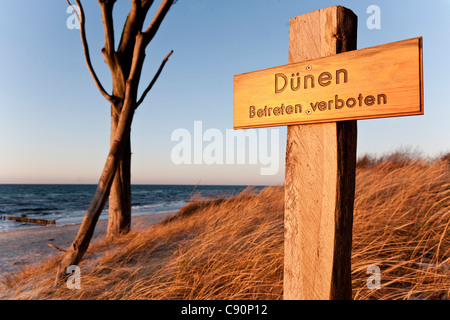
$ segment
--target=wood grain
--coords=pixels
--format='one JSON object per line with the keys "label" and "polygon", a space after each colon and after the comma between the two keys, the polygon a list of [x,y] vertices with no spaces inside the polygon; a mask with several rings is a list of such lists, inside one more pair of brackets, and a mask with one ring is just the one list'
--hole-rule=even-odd
{"label": "wood grain", "polygon": [[[234,128],[245,128],[273,126],[306,123],[316,123],[347,120],[414,115],[423,114],[422,37],[396,42],[337,55],[333,54],[312,60],[313,53],[304,54],[304,60],[291,60],[300,62],[238,75],[234,76]],[[274,108],[283,106],[285,110],[288,105],[302,105],[302,112],[274,114]],[[339,35],[328,35],[327,43],[341,43],[347,39],[338,40]],[[266,109],[265,114],[259,117],[256,113],[260,109]],[[255,110],[253,117],[250,110]],[[316,44],[318,40],[310,40]],[[323,106],[318,107],[323,100]],[[322,44],[320,49],[325,49]]]}
{"label": "wood grain", "polygon": [[[351,279],[350,274],[354,192],[355,182],[356,148],[357,129],[355,120],[320,124],[296,125],[288,126],[285,181],[285,238],[284,299],[351,299]],[[352,11],[340,6],[334,6],[290,19],[289,55],[289,63],[293,63],[317,58],[356,49],[357,18]]]}

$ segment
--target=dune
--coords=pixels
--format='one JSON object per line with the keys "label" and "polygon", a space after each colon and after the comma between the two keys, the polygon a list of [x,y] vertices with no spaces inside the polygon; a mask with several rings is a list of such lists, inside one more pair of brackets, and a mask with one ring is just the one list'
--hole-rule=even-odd
{"label": "dune", "polygon": [[[106,243],[100,235],[90,247],[85,258],[79,265],[81,272],[81,290],[71,290],[62,285],[54,291],[53,281],[61,254],[55,252],[50,258],[3,277],[2,296],[7,299],[283,299],[283,220],[284,186],[271,186],[258,193],[249,188],[235,197],[192,201],[175,214],[155,224],[141,228],[133,228],[129,234]],[[448,155],[432,160],[416,158],[404,153],[396,153],[383,157],[363,157],[358,162],[356,185],[352,256],[352,283],[354,299],[449,299],[450,277],[450,164]],[[370,275],[366,272],[373,265],[381,270],[381,288],[369,289],[366,283]]]}

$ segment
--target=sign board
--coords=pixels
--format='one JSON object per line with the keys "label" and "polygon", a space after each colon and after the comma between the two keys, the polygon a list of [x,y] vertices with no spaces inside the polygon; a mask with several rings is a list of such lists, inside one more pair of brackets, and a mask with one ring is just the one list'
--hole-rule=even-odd
{"label": "sign board", "polygon": [[331,122],[347,120],[402,116],[423,114],[423,94],[422,37],[411,39],[339,54],[302,62],[241,74],[234,76],[234,129],[301,124]]}

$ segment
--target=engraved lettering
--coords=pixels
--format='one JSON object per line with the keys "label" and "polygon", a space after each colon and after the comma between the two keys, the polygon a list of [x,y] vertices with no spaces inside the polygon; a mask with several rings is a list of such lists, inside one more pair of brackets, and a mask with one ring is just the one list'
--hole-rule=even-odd
{"label": "engraved lettering", "polygon": [[352,98],[349,98],[346,103],[347,107],[352,108],[356,105],[357,101],[356,103],[356,99]]}
{"label": "engraved lettering", "polygon": [[367,96],[364,100],[364,103],[368,106],[372,106],[375,102],[375,97],[371,95]]}
{"label": "engraved lettering", "polygon": [[[359,92],[358,96],[352,97],[340,97],[336,94],[333,99],[311,102],[309,102],[310,107],[307,111],[308,116],[317,111],[338,110],[345,108],[343,107],[353,108],[357,106],[363,107],[366,106],[374,106],[378,101],[378,105],[383,104],[387,104],[387,94],[369,95],[365,96]],[[252,105],[249,108],[249,118],[262,117],[269,117],[288,116],[293,114],[302,113],[302,104],[290,104],[286,105],[282,104],[269,107],[267,105],[258,109],[256,106]]]}
{"label": "engraved lettering", "polygon": [[336,109],[340,109],[344,107],[344,102],[345,104],[344,100],[338,98],[338,95],[335,95],[335,107]]}
{"label": "engraved lettering", "polygon": [[281,104],[281,106],[276,106],[272,107],[266,106],[263,108],[259,108],[259,109],[255,106],[253,105],[249,107],[249,118],[255,118],[255,116],[260,117],[266,117],[279,116],[287,114],[297,113],[301,113],[302,112],[302,108],[301,104],[296,104],[295,107],[292,105],[285,106],[284,104]]}
{"label": "engraved lettering", "polygon": [[331,84],[332,77],[331,73],[327,72],[324,72],[320,74],[318,80],[319,85],[323,86],[327,86]]}
{"label": "engraved lettering", "polygon": [[309,78],[310,80],[311,88],[314,88],[315,87],[314,76],[312,75],[308,75],[304,77],[304,88],[306,89],[308,88],[307,81]]}
{"label": "engraved lettering", "polygon": [[325,101],[321,101],[318,106],[319,110],[322,111],[326,110],[327,108],[327,103]]}
{"label": "engraved lettering", "polygon": [[294,109],[292,105],[288,105],[286,108],[286,113],[290,115],[291,114],[294,112]]}
{"label": "engraved lettering", "polygon": [[360,108],[362,106],[363,98],[362,94],[359,94],[358,99]]}
{"label": "engraved lettering", "polygon": [[250,106],[249,110],[250,114],[250,118],[256,117],[255,116],[255,111],[256,107],[254,106]]}
{"label": "engraved lettering", "polygon": [[292,74],[290,82],[291,82],[291,90],[293,91],[297,91],[300,87],[300,80],[299,73],[296,74],[297,78],[297,83],[295,87],[294,84],[295,74]]}
{"label": "engraved lettering", "polygon": [[340,84],[340,74],[343,74],[344,76],[344,83],[347,83],[348,81],[348,73],[346,69],[340,69],[336,71],[336,84]]}
{"label": "engraved lettering", "polygon": [[[286,89],[288,80],[286,76],[284,74],[280,73],[276,74],[275,75],[275,93],[280,93],[284,91]],[[284,79],[284,84],[280,90],[278,84],[279,83],[278,78],[280,78],[280,77]]]}
{"label": "engraved lettering", "polygon": [[[302,77],[299,72],[290,74],[290,80],[288,75],[281,73],[275,73],[275,92],[276,94],[280,93],[284,91],[288,88],[288,83],[291,91],[298,91],[301,87]],[[325,71],[318,76],[317,81],[320,87],[324,87],[328,86],[332,84],[334,79],[332,73]],[[348,71],[345,69],[336,70],[335,84],[348,83]],[[307,75],[303,76],[303,89],[315,88],[316,79],[316,75],[312,74]]]}
{"label": "engraved lettering", "polygon": [[380,106],[381,102],[381,97],[383,100],[383,104],[386,104],[387,102],[387,96],[384,94],[379,94],[377,98],[378,98],[378,103]]}

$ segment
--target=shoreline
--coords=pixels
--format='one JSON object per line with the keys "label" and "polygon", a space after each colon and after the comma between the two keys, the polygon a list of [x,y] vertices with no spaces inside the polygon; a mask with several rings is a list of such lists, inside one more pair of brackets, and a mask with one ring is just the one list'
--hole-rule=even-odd
{"label": "shoreline", "polygon": [[[7,231],[0,232],[0,276],[10,272],[14,272],[25,266],[45,259],[58,252],[53,248],[47,245],[47,243],[51,244],[62,249],[67,248],[74,240],[81,223],[67,225],[52,225],[35,228],[31,228]],[[176,213],[176,212],[163,213],[132,216],[132,228],[136,227],[141,228],[157,223],[167,217]],[[94,241],[105,234],[107,226],[107,220],[98,220],[92,240]]]}

